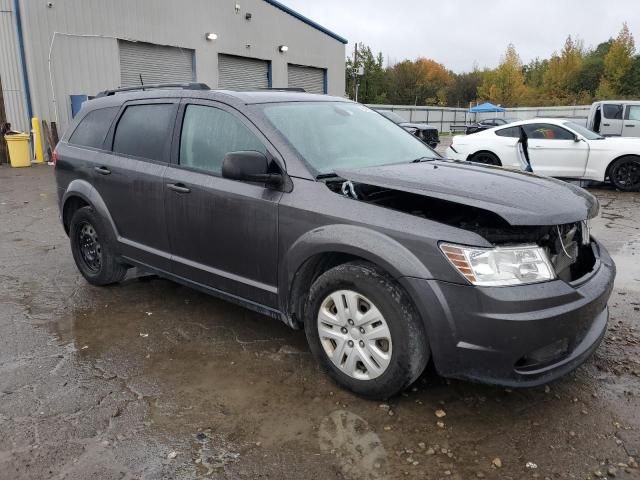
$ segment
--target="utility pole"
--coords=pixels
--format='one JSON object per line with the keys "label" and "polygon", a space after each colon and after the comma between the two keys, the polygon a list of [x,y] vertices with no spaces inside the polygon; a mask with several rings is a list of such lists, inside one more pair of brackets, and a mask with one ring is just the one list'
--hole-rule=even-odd
{"label": "utility pole", "polygon": [[358,100],[359,80],[362,75],[364,75],[364,66],[358,66],[358,44],[356,41],[354,49],[353,73],[354,91],[353,93],[354,97],[354,101],[357,102]]}
{"label": "utility pole", "polygon": [[358,67],[358,44],[359,43],[355,42],[354,49],[354,59],[353,68],[354,90],[354,101],[357,102],[358,94],[358,77],[357,73]]}

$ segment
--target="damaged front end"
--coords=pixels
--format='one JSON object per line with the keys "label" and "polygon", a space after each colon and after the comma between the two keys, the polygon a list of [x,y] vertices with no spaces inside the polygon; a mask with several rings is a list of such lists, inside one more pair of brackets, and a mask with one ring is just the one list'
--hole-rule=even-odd
{"label": "damaged front end", "polygon": [[[477,258],[488,250],[479,248],[473,249],[472,253],[466,254],[464,246],[448,245],[440,246],[444,254],[458,271],[474,285],[501,285],[531,283],[557,278],[566,282],[574,282],[593,270],[596,263],[596,256],[591,240],[587,219],[555,225],[512,225],[497,213],[479,207],[431,196],[376,185],[354,182],[340,177],[326,180],[327,187],[335,193],[360,201],[399,211],[476,233],[491,243],[500,254],[505,263],[497,267],[504,269],[516,267],[503,257],[508,254],[520,258],[514,250],[529,250],[532,256],[538,255],[539,262],[520,263],[517,267],[523,271],[516,272],[524,281],[484,283],[473,274],[470,255]],[[544,270],[547,266],[550,271],[547,277],[533,275],[532,269]],[[495,263],[495,259],[489,258],[486,263]]]}

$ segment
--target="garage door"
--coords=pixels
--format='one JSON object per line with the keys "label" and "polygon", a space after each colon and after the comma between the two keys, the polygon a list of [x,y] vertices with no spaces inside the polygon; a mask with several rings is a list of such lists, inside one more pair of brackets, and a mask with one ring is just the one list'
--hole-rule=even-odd
{"label": "garage door", "polygon": [[326,93],[325,78],[327,72],[323,69],[311,67],[288,64],[288,87],[303,88],[306,92],[313,93],[322,94]]}
{"label": "garage door", "polygon": [[194,50],[139,42],[119,41],[121,80],[121,86],[137,86],[141,84],[140,75],[145,84],[190,82],[195,80],[194,69]]}
{"label": "garage door", "polygon": [[218,88],[238,91],[247,90],[252,90],[270,87],[269,70],[269,63],[270,62],[246,57],[218,54],[218,65],[219,77]]}

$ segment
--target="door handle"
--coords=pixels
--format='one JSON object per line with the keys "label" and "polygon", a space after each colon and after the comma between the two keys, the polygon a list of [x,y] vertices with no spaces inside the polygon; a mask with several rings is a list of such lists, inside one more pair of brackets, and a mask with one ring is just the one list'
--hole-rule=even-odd
{"label": "door handle", "polygon": [[179,193],[190,193],[191,190],[183,184],[182,183],[170,184],[167,184],[167,187],[172,190]]}
{"label": "door handle", "polygon": [[109,169],[103,166],[97,166],[93,169],[98,173],[104,175],[108,175],[112,172]]}
{"label": "door handle", "polygon": [[635,127],[635,125],[633,124],[625,124],[625,127]]}
{"label": "door handle", "polygon": [[607,126],[607,127],[611,125],[608,123],[604,123],[601,125],[606,126]]}

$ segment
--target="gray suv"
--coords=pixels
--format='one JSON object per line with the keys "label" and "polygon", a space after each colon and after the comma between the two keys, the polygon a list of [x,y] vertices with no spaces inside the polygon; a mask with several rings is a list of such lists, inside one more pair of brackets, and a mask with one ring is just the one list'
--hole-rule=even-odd
{"label": "gray suv", "polygon": [[286,91],[235,92],[210,90],[201,83],[104,92],[85,105],[57,147],[55,168],[62,220],[78,270],[91,284],[105,285],[121,281],[129,268],[136,267],[250,308],[305,331],[312,352],[336,382],[363,396],[380,399],[397,393],[416,380],[430,360],[441,375],[513,386],[535,386],[567,373],[588,358],[604,336],[615,267],[605,248],[589,235],[589,220],[599,212],[597,200],[579,187],[521,172],[443,159],[423,142],[368,107],[340,98]]}

